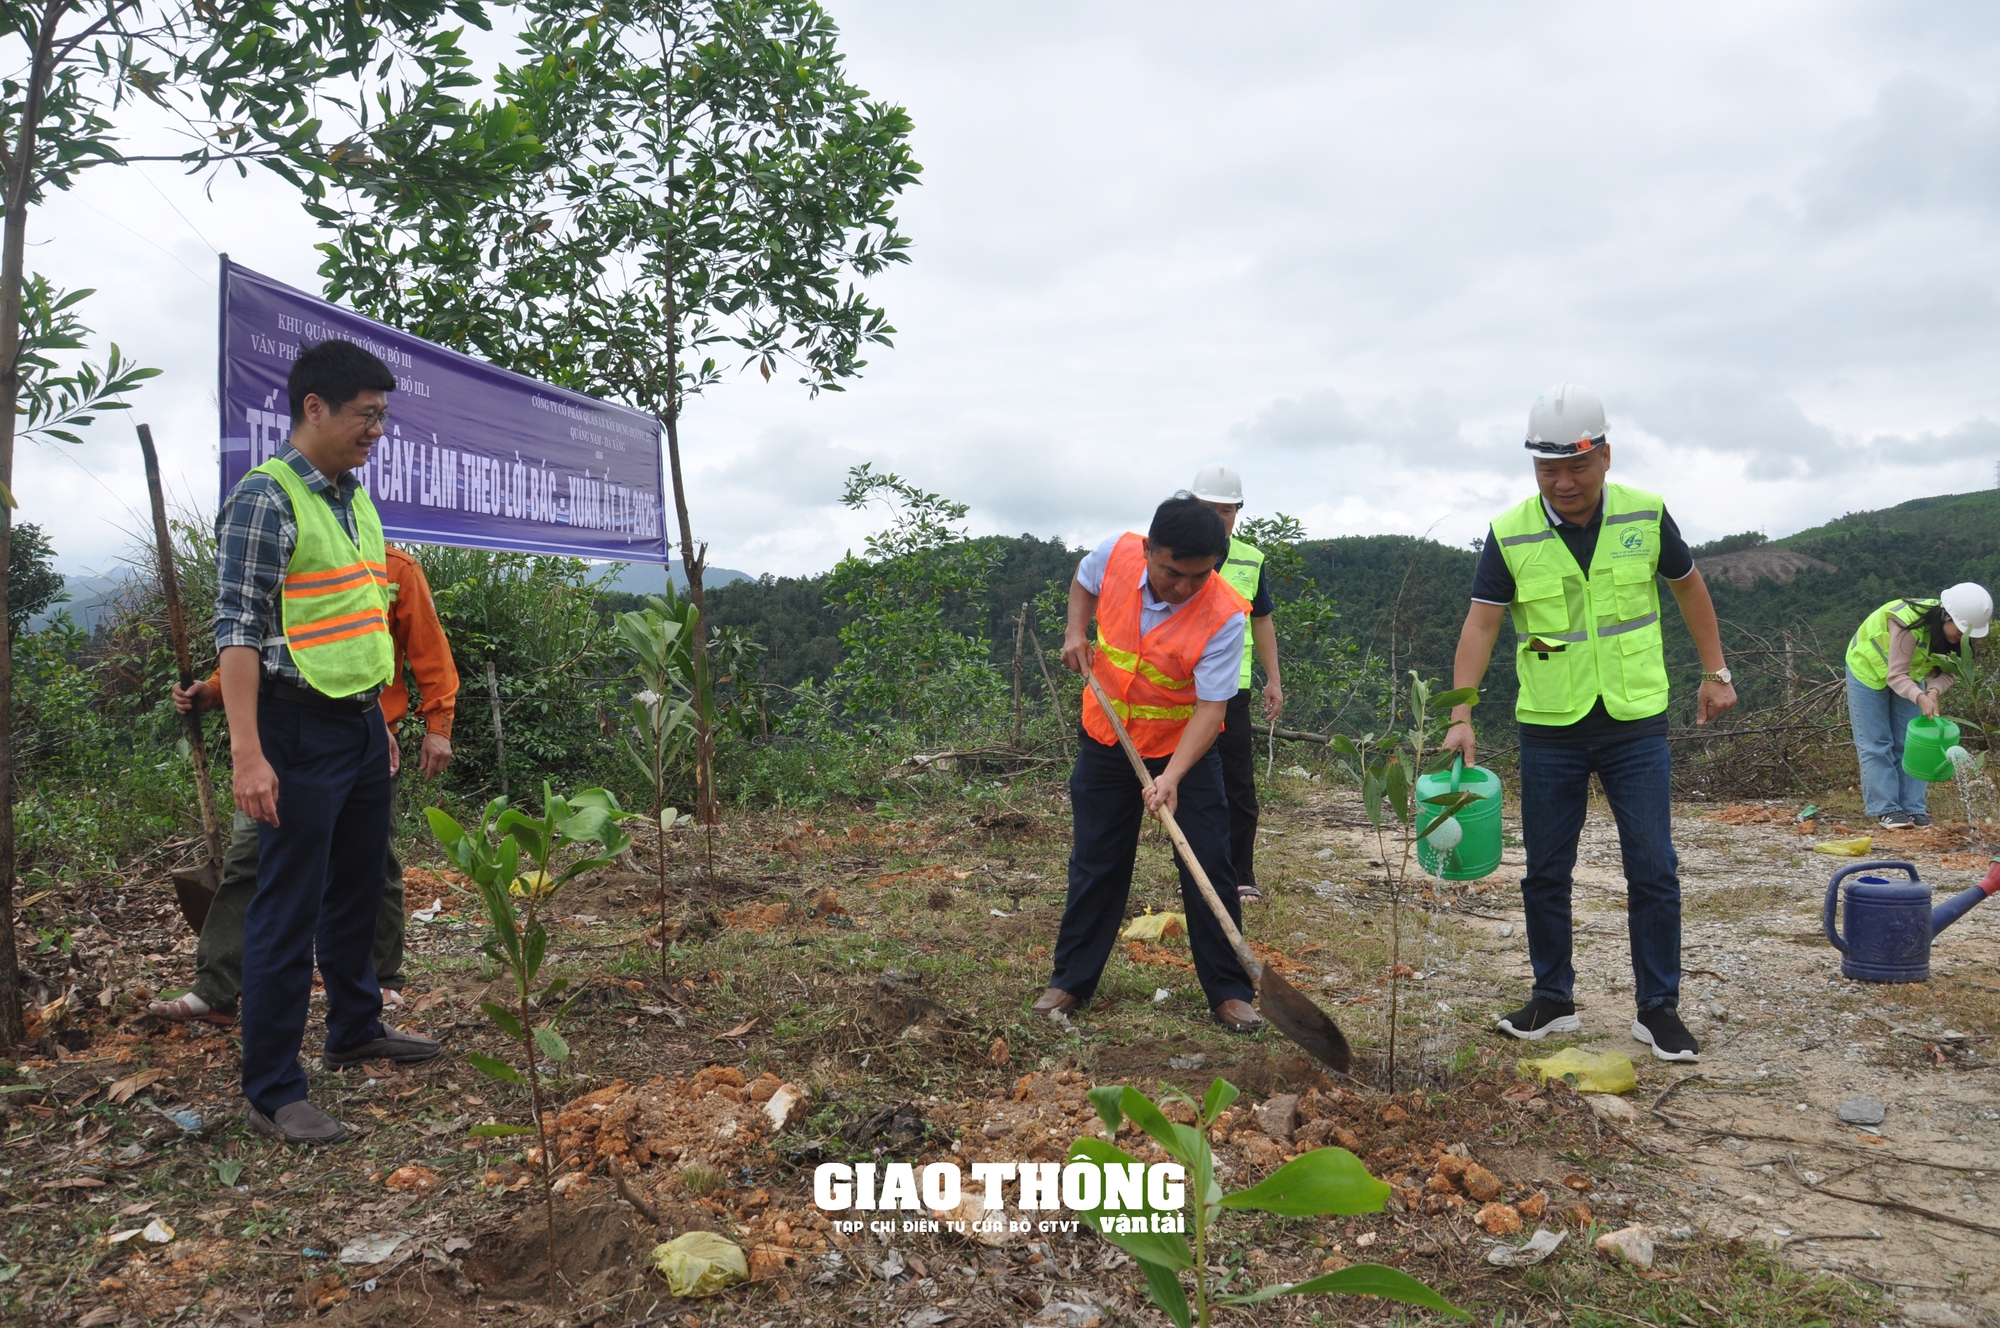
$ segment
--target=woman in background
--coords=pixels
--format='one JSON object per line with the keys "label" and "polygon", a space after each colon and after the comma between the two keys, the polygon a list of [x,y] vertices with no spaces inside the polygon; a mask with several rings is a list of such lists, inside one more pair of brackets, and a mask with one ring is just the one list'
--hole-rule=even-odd
{"label": "woman in background", "polygon": [[1936,599],[1898,599],[1880,607],[1859,626],[1846,652],[1848,709],[1859,761],[1866,814],[1877,818],[1881,828],[1891,830],[1930,825],[1926,803],[1928,784],[1905,773],[1902,767],[1905,731],[1916,716],[1937,717],[1940,698],[1954,680],[1937,667],[1936,656],[1955,653],[1964,637],[1981,638],[1987,636],[1993,608],[1991,595],[1978,584],[1962,583],[1948,588]]}

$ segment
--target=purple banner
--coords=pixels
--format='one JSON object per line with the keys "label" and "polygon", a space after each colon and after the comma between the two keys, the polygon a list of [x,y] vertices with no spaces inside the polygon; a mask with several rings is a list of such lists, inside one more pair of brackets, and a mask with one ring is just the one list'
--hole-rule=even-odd
{"label": "purple banner", "polygon": [[276,454],[291,432],[286,377],[302,345],[334,337],[353,341],[379,356],[397,376],[398,388],[389,398],[390,420],[361,476],[392,542],[429,543],[634,562],[665,563],[670,559],[664,514],[660,423],[652,416],[524,377],[425,341],[230,263],[225,256],[221,273],[219,395],[222,417],[220,493],[225,496],[248,470]]}

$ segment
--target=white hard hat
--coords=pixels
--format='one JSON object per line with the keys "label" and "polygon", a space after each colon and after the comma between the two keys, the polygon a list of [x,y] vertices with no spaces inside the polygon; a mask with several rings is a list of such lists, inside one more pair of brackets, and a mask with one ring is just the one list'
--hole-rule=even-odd
{"label": "white hard hat", "polygon": [[1943,591],[1939,599],[1944,611],[1967,637],[1982,638],[1987,637],[1993,612],[1993,601],[1987,590],[1975,583],[1959,583]]}
{"label": "white hard hat", "polygon": [[1601,400],[1589,388],[1566,382],[1547,389],[1531,406],[1525,447],[1540,456],[1565,457],[1583,454],[1604,443],[1607,431],[1606,415]]}
{"label": "white hard hat", "polygon": [[1244,502],[1241,478],[1235,470],[1220,464],[1206,466],[1198,471],[1190,488],[1192,495],[1210,503],[1227,503],[1240,505]]}

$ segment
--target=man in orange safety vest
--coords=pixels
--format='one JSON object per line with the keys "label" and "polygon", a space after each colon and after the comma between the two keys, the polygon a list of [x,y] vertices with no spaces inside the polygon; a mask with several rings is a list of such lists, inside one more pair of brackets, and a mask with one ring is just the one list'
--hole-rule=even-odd
{"label": "man in orange safety vest", "polygon": [[[1070,782],[1074,833],[1066,908],[1056,944],[1050,986],[1032,1007],[1037,1013],[1066,1014],[1090,999],[1097,987],[1126,910],[1143,814],[1164,807],[1172,812],[1222,902],[1240,928],[1240,913],[1229,836],[1229,813],[1215,740],[1223,728],[1225,709],[1237,693],[1248,602],[1214,572],[1229,543],[1225,524],[1210,505],[1183,492],[1159,505],[1146,536],[1130,533],[1112,537],[1083,559],[1070,586],[1063,663],[1078,674],[1090,671],[1103,686],[1155,780],[1152,790],[1143,789],[1093,692],[1084,693],[1081,749]],[[1233,1031],[1251,1032],[1263,1023],[1250,1004],[1255,989],[1184,864],[1176,862],[1197,977],[1214,1017]],[[1098,624],[1095,647],[1087,636],[1093,616]]]}

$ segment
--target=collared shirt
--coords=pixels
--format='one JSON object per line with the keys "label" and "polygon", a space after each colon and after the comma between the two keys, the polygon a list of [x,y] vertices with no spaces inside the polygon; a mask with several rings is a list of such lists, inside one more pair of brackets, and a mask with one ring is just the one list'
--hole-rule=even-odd
{"label": "collared shirt", "polygon": [[[279,483],[263,473],[247,473],[227,498],[217,519],[217,581],[215,599],[215,638],[217,650],[243,645],[259,649],[263,677],[310,689],[284,643],[281,589],[298,541],[298,525],[290,502]],[[358,539],[353,497],[360,485],[352,471],[342,475],[337,484],[329,481],[289,443],[280,450],[279,459],[291,466],[313,496],[326,502],[349,539]],[[364,702],[383,690],[379,686],[356,695]]]}
{"label": "collared shirt", "polygon": [[[1245,629],[1245,617],[1235,615],[1206,642],[1194,672],[1197,698],[1202,701],[1230,701],[1238,695]],[[1110,536],[1080,562],[1075,581],[1094,596],[1101,593],[1102,580],[1113,549],[1122,535]],[[1192,600],[1176,604],[1155,597],[1148,577],[1141,577],[1141,633],[1149,633]]]}

